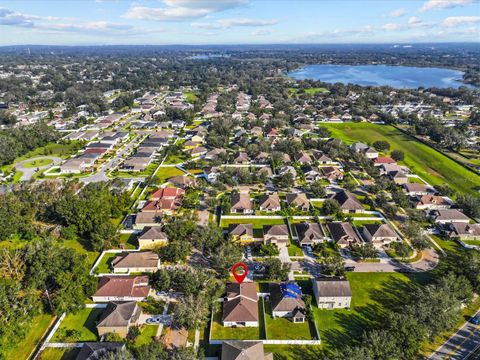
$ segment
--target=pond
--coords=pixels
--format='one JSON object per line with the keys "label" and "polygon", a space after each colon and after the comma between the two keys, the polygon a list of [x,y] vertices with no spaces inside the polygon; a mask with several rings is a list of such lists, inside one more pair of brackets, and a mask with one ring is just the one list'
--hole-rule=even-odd
{"label": "pond", "polygon": [[416,88],[420,87],[429,88],[433,87],[444,88],[450,87],[455,88],[462,86],[474,87],[461,82],[463,74],[461,71],[443,68],[378,65],[341,65],[319,64],[317,65],[309,65],[297,70],[287,73],[290,77],[300,80],[308,79],[331,83],[348,83],[366,86],[390,86],[396,88]]}

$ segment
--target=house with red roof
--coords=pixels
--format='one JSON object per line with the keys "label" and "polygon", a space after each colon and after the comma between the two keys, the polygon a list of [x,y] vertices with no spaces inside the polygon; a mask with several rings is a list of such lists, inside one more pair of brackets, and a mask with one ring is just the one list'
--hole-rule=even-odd
{"label": "house with red roof", "polygon": [[92,297],[93,302],[123,301],[141,301],[147,298],[153,291],[149,284],[149,277],[144,275],[145,276],[105,276],[100,278],[96,293]]}

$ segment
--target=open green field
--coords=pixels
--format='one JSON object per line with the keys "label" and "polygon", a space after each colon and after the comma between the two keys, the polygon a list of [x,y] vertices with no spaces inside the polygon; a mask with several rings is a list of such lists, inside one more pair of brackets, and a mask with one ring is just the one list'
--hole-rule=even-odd
{"label": "open green field", "polygon": [[32,320],[32,325],[30,329],[26,334],[25,338],[21,341],[14,347],[7,352],[5,359],[9,360],[13,360],[28,359],[29,356],[34,350],[37,345],[41,340],[48,327],[53,320],[53,316],[48,314],[42,314],[35,316]]}
{"label": "open green field", "polygon": [[447,184],[457,191],[464,194],[469,193],[476,193],[476,189],[480,187],[480,176],[457,163],[436,150],[406,135],[392,126],[367,123],[344,123],[340,124],[326,124],[322,125],[331,131],[332,137],[340,139],[348,144],[359,141],[368,143],[372,143],[377,140],[389,141],[392,150],[402,150],[405,154],[404,164],[408,166],[412,171],[420,176],[433,185]]}
{"label": "open green field", "polygon": [[190,103],[194,103],[197,98],[197,96],[194,92],[188,91],[190,92],[185,92],[184,94],[186,98],[186,101]]}
{"label": "open green field", "polygon": [[[352,336],[358,338],[366,326],[370,325],[374,321],[376,317],[381,317],[385,305],[408,291],[408,284],[412,281],[410,277],[400,273],[355,273],[351,272],[346,274],[352,291],[352,298],[351,309],[319,310],[314,299],[313,304],[313,308],[315,320],[322,340],[321,348],[327,351],[344,346],[346,344],[350,343]],[[311,293],[311,281],[298,281],[305,293]],[[417,281],[423,281],[423,278],[418,278]]]}
{"label": "open green field", "polygon": [[315,339],[315,335],[310,333],[310,327],[308,321],[304,323],[294,323],[287,319],[283,318],[279,318],[273,319],[272,314],[271,305],[269,301],[265,301],[265,318],[267,334],[267,339],[280,340],[286,339],[287,340],[293,339],[298,340],[308,340]]}
{"label": "open green field", "polygon": [[43,166],[51,164],[53,161],[52,159],[44,158],[41,158],[37,159],[33,159],[22,164],[25,168],[34,168]]}
{"label": "open green field", "polygon": [[304,89],[294,88],[290,87],[292,88],[288,88],[288,91],[290,95],[295,95],[304,93],[305,94],[310,95],[314,95],[318,93],[323,93],[328,92],[328,89],[321,87],[308,88]]}
{"label": "open green field", "polygon": [[74,341],[97,341],[98,337],[98,333],[96,329],[96,323],[104,310],[105,309],[91,308],[85,308],[74,314],[72,313],[68,314],[63,320],[54,335],[52,339],[53,342],[63,342],[67,339],[62,338],[67,330],[76,330],[80,332],[79,337]]}

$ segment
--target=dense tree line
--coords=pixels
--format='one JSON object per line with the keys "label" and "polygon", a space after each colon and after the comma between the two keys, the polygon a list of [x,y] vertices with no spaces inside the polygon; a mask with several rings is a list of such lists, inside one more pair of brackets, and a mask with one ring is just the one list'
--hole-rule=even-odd
{"label": "dense tree line", "polygon": [[59,133],[45,123],[43,121],[35,124],[6,130],[0,132],[0,165],[10,164],[16,157],[21,156],[32,150],[45,145],[50,142],[55,141],[59,139]]}

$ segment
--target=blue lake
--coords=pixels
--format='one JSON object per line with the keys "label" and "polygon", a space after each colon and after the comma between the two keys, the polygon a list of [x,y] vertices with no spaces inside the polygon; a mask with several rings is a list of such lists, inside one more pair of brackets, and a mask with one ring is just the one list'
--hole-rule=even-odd
{"label": "blue lake", "polygon": [[308,79],[313,80],[317,80],[328,83],[336,83],[338,82],[346,84],[350,83],[365,86],[390,86],[394,88],[416,88],[421,87],[428,88],[432,87],[445,88],[449,87],[456,88],[463,86],[474,87],[461,82],[463,72],[455,70],[442,68],[397,66],[381,65],[359,65],[355,66],[347,65],[338,65],[320,64],[318,65],[309,65],[297,70],[287,73],[291,77],[300,80]]}

